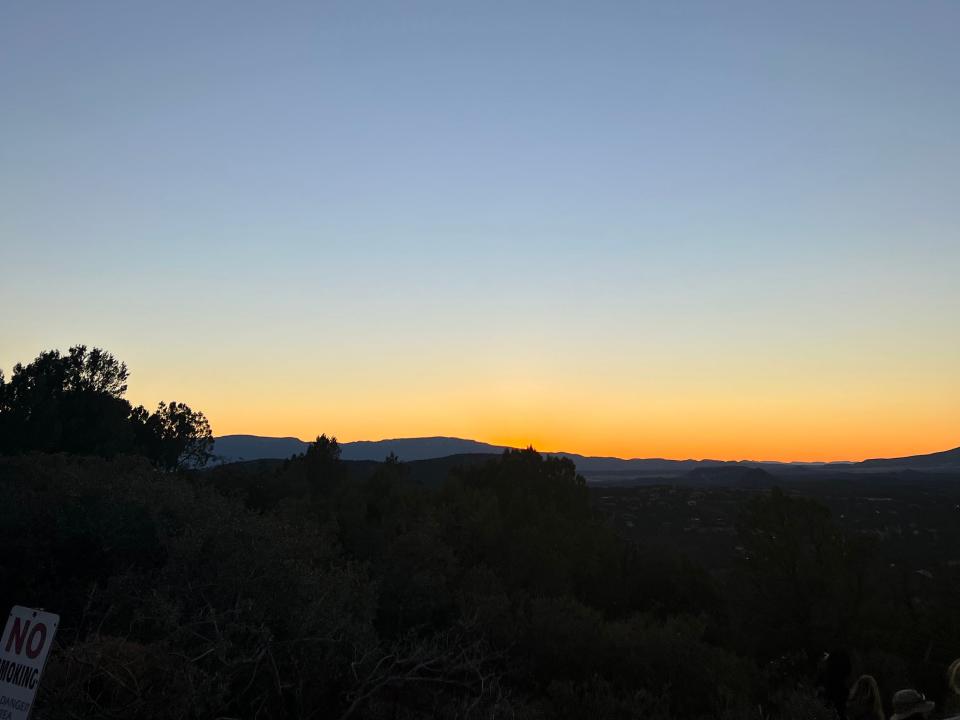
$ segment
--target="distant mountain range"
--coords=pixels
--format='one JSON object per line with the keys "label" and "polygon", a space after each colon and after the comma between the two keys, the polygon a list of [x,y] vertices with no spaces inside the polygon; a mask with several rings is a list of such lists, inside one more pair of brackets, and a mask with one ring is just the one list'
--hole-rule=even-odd
{"label": "distant mountain range", "polygon": [[[345,460],[364,460],[381,461],[392,453],[407,462],[467,454],[500,454],[506,448],[476,441],[447,437],[426,437],[422,438],[406,438],[375,441],[361,441],[341,443],[341,457]],[[215,438],[213,454],[225,462],[263,459],[286,458],[305,451],[309,443],[293,437],[274,438],[249,435],[228,435]]]}
{"label": "distant mountain range", "polygon": [[922,470],[928,472],[956,472],[960,467],[960,447],[950,450],[928,454],[886,459],[869,459],[857,464],[860,468],[871,469],[907,469]]}
{"label": "distant mountain range", "polygon": [[[571,458],[579,471],[591,481],[616,481],[620,479],[651,477],[677,477],[702,468],[757,468],[776,474],[800,475],[820,470],[867,473],[913,470],[925,472],[960,473],[960,447],[952,450],[924,455],[885,459],[871,459],[860,462],[812,463],[787,463],[758,461],[674,460],[655,458],[634,458],[596,457],[562,452],[548,454]],[[466,439],[446,437],[423,437],[341,443],[342,459],[353,461],[381,461],[392,453],[407,462],[419,461],[459,455],[493,455],[502,453],[505,447]],[[305,451],[309,443],[293,437],[274,438],[249,435],[228,435],[215,438],[214,453],[221,462],[230,462],[286,458]]]}

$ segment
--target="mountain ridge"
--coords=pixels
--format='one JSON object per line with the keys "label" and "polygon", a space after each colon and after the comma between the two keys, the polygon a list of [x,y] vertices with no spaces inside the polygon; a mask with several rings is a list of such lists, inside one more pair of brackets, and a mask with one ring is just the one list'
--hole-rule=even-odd
{"label": "mountain ridge", "polygon": [[[873,458],[863,461],[803,462],[736,460],[644,458],[619,458],[611,456],[591,456],[567,452],[544,452],[549,456],[570,458],[580,471],[594,476],[635,474],[644,475],[685,473],[701,467],[739,467],[801,472],[816,469],[840,469],[852,471],[871,472],[887,469],[914,469],[960,472],[960,447],[950,450],[927,454],[890,458]],[[508,447],[474,440],[447,436],[431,436],[412,438],[395,438],[371,441],[367,440],[341,443],[343,460],[380,461],[392,453],[404,461],[426,460],[457,455],[500,454]],[[226,435],[215,438],[214,455],[222,462],[286,458],[305,451],[309,443],[294,437],[269,437],[253,435]]]}

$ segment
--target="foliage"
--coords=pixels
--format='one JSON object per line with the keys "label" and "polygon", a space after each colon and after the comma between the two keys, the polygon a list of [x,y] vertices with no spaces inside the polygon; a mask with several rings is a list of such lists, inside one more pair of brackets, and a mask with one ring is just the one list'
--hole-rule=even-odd
{"label": "foliage", "polygon": [[17,454],[31,452],[61,452],[110,458],[125,454],[142,454],[164,471],[203,466],[210,459],[213,442],[209,423],[203,414],[182,403],[161,403],[153,415],[140,406],[135,408],[124,398],[130,373],[126,365],[105,350],[78,345],[63,354],[56,350],[42,353],[28,365],[16,364],[9,382],[4,382],[0,372],[0,454]]}
{"label": "foliage", "polygon": [[168,404],[160,402],[156,411],[151,415],[141,406],[132,410],[131,417],[135,429],[136,445],[146,457],[151,458],[157,467],[169,471],[205,466],[212,457],[213,438],[210,426],[204,415],[183,403],[172,402]]}
{"label": "foliage", "polygon": [[740,597],[748,607],[743,614],[756,629],[749,635],[755,639],[755,649],[767,657],[783,651],[805,650],[815,652],[838,642],[849,642],[863,601],[863,566],[858,546],[844,535],[833,522],[827,509],[813,500],[788,496],[777,488],[768,494],[755,496],[745,504],[737,524],[738,535],[744,551],[742,579],[747,592]]}
{"label": "foliage", "polygon": [[[123,402],[127,370],[106,355],[79,349],[66,360],[50,352],[0,385],[0,421],[19,423],[16,443],[44,427],[62,432],[51,446],[18,446],[0,461],[0,542],[7,551],[0,572],[2,601],[53,608],[63,619],[36,711],[37,718],[81,717],[204,718],[580,718],[829,718],[833,686],[817,688],[816,657],[836,644],[856,648],[855,672],[875,672],[882,687],[926,678],[911,640],[938,632],[946,648],[959,640],[955,613],[958,575],[906,576],[896,584],[868,541],[843,533],[822,505],[778,491],[747,493],[736,526],[743,559],[733,574],[710,573],[676,550],[628,543],[594,512],[584,480],[569,460],[545,457],[531,449],[507,452],[485,463],[454,468],[441,487],[423,487],[395,456],[352,473],[335,438],[321,434],[305,453],[282,463],[251,463],[199,470],[209,449],[210,429],[202,415],[179,403],[161,404],[156,413],[129,408],[123,424],[106,413],[84,441],[70,419]],[[143,458],[106,452],[111,443],[139,448]],[[66,437],[83,451],[63,454]]]}
{"label": "foliage", "polygon": [[30,451],[88,453],[110,457],[128,449],[132,442],[132,434],[127,422],[130,406],[122,397],[127,388],[128,372],[126,366],[107,352],[79,345],[72,347],[65,356],[55,350],[42,353],[28,365],[15,364],[10,380],[0,387],[0,452],[9,453]]}
{"label": "foliage", "polygon": [[[303,518],[256,516],[208,487],[168,476],[161,478],[143,461],[82,460],[53,456],[0,461],[0,506],[20,524],[1,526],[3,543],[23,546],[4,567],[3,601],[55,607],[64,619],[58,636],[62,649],[51,661],[41,717],[262,717],[302,717],[336,707],[354,682],[352,664],[374,651],[374,588],[362,567],[342,557],[334,538]],[[47,538],[48,528],[58,528],[56,537]]]}

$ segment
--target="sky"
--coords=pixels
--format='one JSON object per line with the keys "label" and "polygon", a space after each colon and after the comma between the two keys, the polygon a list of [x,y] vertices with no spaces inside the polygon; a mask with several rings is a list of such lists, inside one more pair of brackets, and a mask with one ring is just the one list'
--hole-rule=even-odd
{"label": "sky", "polygon": [[206,413],[216,434],[335,435],[343,441],[440,434],[595,455],[830,460],[930,452],[960,446],[960,4],[953,2],[416,2],[6,2],[0,11],[0,369],[78,343],[107,348],[130,366],[132,402],[182,401]]}

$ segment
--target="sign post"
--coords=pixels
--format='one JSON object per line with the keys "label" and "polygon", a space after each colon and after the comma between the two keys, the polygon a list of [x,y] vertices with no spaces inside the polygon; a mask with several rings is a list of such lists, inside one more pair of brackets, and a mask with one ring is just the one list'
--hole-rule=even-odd
{"label": "sign post", "polygon": [[11,611],[0,641],[0,720],[25,720],[29,717],[42,673],[59,621],[58,615],[15,605]]}

